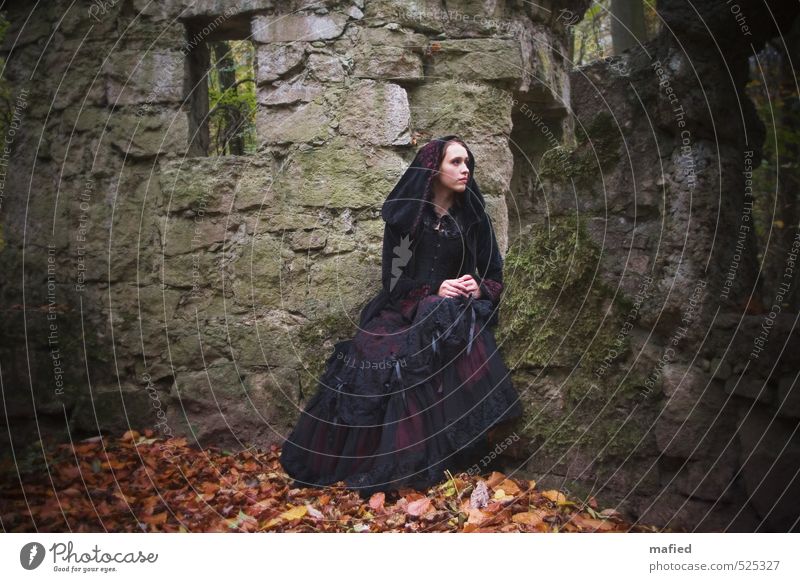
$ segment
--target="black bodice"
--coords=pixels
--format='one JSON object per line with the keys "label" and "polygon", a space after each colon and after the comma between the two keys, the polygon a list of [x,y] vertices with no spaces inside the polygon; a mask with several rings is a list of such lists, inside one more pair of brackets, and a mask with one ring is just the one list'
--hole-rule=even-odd
{"label": "black bodice", "polygon": [[434,210],[432,205],[427,205],[423,213],[421,236],[417,250],[416,264],[414,278],[418,280],[429,282],[437,288],[441,281],[459,277],[466,265],[466,243],[462,214],[457,206],[453,206],[448,213],[444,214],[440,219]]}

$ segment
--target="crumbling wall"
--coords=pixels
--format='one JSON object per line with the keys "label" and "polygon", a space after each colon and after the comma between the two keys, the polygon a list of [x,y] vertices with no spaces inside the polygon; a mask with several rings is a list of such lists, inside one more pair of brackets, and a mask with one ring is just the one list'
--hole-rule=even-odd
{"label": "crumbling wall", "polygon": [[[675,2],[658,3],[669,26],[658,39],[623,56],[571,72],[566,36],[589,2],[458,2],[367,0],[314,2],[106,0],[78,5],[53,1],[26,21],[28,7],[10,6],[11,28],[4,42],[16,116],[2,201],[1,298],[6,321],[0,345],[4,401],[17,451],[40,439],[153,426],[161,435],[186,435],[200,444],[235,447],[281,442],[310,395],[334,342],[354,335],[359,309],[379,290],[381,203],[422,142],[439,135],[458,132],[476,153],[478,174],[506,261],[507,288],[497,335],[527,412],[514,430],[510,467],[577,495],[594,495],[645,522],[695,529],[785,529],[797,515],[788,468],[797,466],[797,406],[794,314],[748,314],[743,309],[757,269],[752,246],[741,249],[734,278],[729,278],[744,201],[742,172],[751,149],[756,162],[763,133],[740,89],[746,77],[741,22],[708,2],[694,2],[713,34]],[[205,41],[237,38],[256,43],[258,154],[206,158],[197,132],[203,86],[196,58]],[[751,2],[740,2],[761,43],[775,28]],[[769,346],[751,358],[766,319],[770,320]]]}
{"label": "crumbling wall", "polygon": [[[477,154],[479,179],[505,253],[513,156],[509,142],[514,95],[556,105],[568,97],[568,67],[551,56],[565,51],[565,37],[551,9],[478,2],[449,3],[447,12],[435,2],[222,2],[118,0],[74,5],[54,1],[27,18],[27,6],[10,6],[11,27],[3,48],[8,57],[6,76],[18,91],[27,91],[26,104],[13,152],[3,211],[3,305],[9,321],[2,342],[3,377],[14,396],[6,399],[12,424],[35,434],[37,422],[45,435],[156,427],[160,435],[185,434],[203,444],[234,446],[280,442],[316,387],[316,379],[335,341],[354,334],[359,310],[380,288],[381,204],[421,144],[438,135],[459,133]],[[256,47],[258,154],[248,156],[202,157],[198,134],[204,76],[196,67],[205,41],[248,38]]]}

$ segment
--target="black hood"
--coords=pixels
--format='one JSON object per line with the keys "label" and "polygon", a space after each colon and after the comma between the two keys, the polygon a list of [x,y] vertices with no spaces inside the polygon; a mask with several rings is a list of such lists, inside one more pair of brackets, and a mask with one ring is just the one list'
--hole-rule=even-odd
{"label": "black hood", "polygon": [[[445,146],[449,140],[460,139],[457,135],[449,135],[431,140],[419,149],[412,163],[389,194],[382,207],[382,217],[385,222],[403,233],[411,233],[416,231],[420,223],[423,210],[428,203],[432,203],[433,195],[431,184],[434,177],[438,172],[443,159]],[[469,148],[464,145],[468,153],[469,178],[465,191],[456,195],[461,197],[461,206],[465,227],[481,221],[485,214],[485,200],[474,178],[475,160]]]}

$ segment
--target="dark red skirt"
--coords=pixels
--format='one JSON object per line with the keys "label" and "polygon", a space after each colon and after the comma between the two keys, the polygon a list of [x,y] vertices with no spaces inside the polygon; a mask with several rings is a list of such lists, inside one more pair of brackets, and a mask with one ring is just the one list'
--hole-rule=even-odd
{"label": "dark red skirt", "polygon": [[282,448],[281,464],[298,486],[325,486],[341,481],[364,496],[401,487],[427,488],[446,479],[445,470],[455,473],[468,470],[488,449],[487,433],[494,425],[521,416],[522,408],[508,370],[499,353],[491,326],[486,324],[492,313],[491,301],[412,294],[408,299],[392,302],[362,326],[353,339],[337,343],[316,390]]}

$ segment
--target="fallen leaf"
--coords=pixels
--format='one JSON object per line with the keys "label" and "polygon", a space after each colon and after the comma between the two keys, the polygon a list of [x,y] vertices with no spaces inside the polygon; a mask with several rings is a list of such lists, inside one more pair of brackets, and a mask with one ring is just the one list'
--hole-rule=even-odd
{"label": "fallen leaf", "polygon": [[510,495],[505,492],[503,488],[497,488],[492,498],[497,501],[510,501],[516,499],[515,495]]}
{"label": "fallen leaf", "polygon": [[500,511],[504,508],[504,503],[497,501],[492,501],[483,508],[483,511],[487,513],[496,513]]}
{"label": "fallen leaf", "polygon": [[492,514],[486,513],[482,510],[473,508],[469,510],[467,524],[473,524],[479,527],[484,523],[488,521],[494,517]]}
{"label": "fallen leaf", "polygon": [[583,530],[596,531],[610,531],[614,529],[614,525],[607,521],[598,519],[586,518],[578,514],[576,514],[571,517],[571,521],[577,526]]}
{"label": "fallen leaf", "polygon": [[385,494],[382,492],[378,492],[373,494],[370,498],[369,503],[369,507],[376,511],[380,512],[384,512]]}
{"label": "fallen leaf", "polygon": [[623,516],[619,512],[612,508],[601,510],[600,515],[607,517],[613,518],[622,519]]}
{"label": "fallen leaf", "polygon": [[518,495],[521,491],[520,487],[513,481],[509,479],[506,479],[498,485],[498,489],[499,488],[506,492],[506,494],[514,496],[514,495]]}
{"label": "fallen leaf", "polygon": [[486,481],[488,487],[493,489],[502,482],[506,480],[506,476],[502,473],[495,471],[490,474],[490,475]]}
{"label": "fallen leaf", "polygon": [[542,496],[548,499],[554,503],[562,503],[567,501],[564,494],[557,490],[549,490],[542,492]]}
{"label": "fallen leaf", "polygon": [[49,471],[30,476],[24,483],[6,476],[15,469],[14,465],[0,461],[0,512],[5,532],[30,532],[34,523],[39,532],[179,532],[245,532],[269,530],[283,532],[495,532],[537,531],[592,532],[620,531],[650,532],[663,531],[650,525],[629,524],[615,508],[596,512],[597,501],[591,497],[584,505],[556,490],[538,492],[535,481],[509,478],[495,471],[487,479],[463,472],[423,491],[407,487],[397,490],[398,496],[380,493],[365,500],[341,481],[324,488],[305,487],[292,481],[280,465],[280,446],[271,446],[263,451],[255,447],[226,454],[214,447],[188,446],[186,438],[154,438],[151,430],[130,430],[121,437],[98,437],[78,443],[42,443]]}
{"label": "fallen leaf", "polygon": [[324,517],[323,513],[312,506],[306,504],[305,508],[306,507],[309,515],[314,518],[319,519],[325,518]]}
{"label": "fallen leaf", "polygon": [[489,495],[488,486],[486,481],[482,480],[478,482],[470,496],[469,502],[471,508],[479,509],[485,506],[489,501]]}
{"label": "fallen leaf", "polygon": [[432,504],[430,499],[426,497],[413,501],[409,503],[406,512],[410,515],[417,517],[421,516],[434,510],[435,509]]}
{"label": "fallen leaf", "polygon": [[517,523],[533,526],[540,524],[543,521],[541,516],[537,513],[533,512],[523,512],[512,515],[512,522]]}
{"label": "fallen leaf", "polygon": [[303,505],[292,507],[292,508],[280,514],[280,517],[286,520],[290,520],[299,519],[305,516],[308,510],[307,506]]}
{"label": "fallen leaf", "polygon": [[144,516],[140,518],[141,522],[151,525],[156,525],[165,523],[168,515],[167,512],[162,512],[149,516]]}

